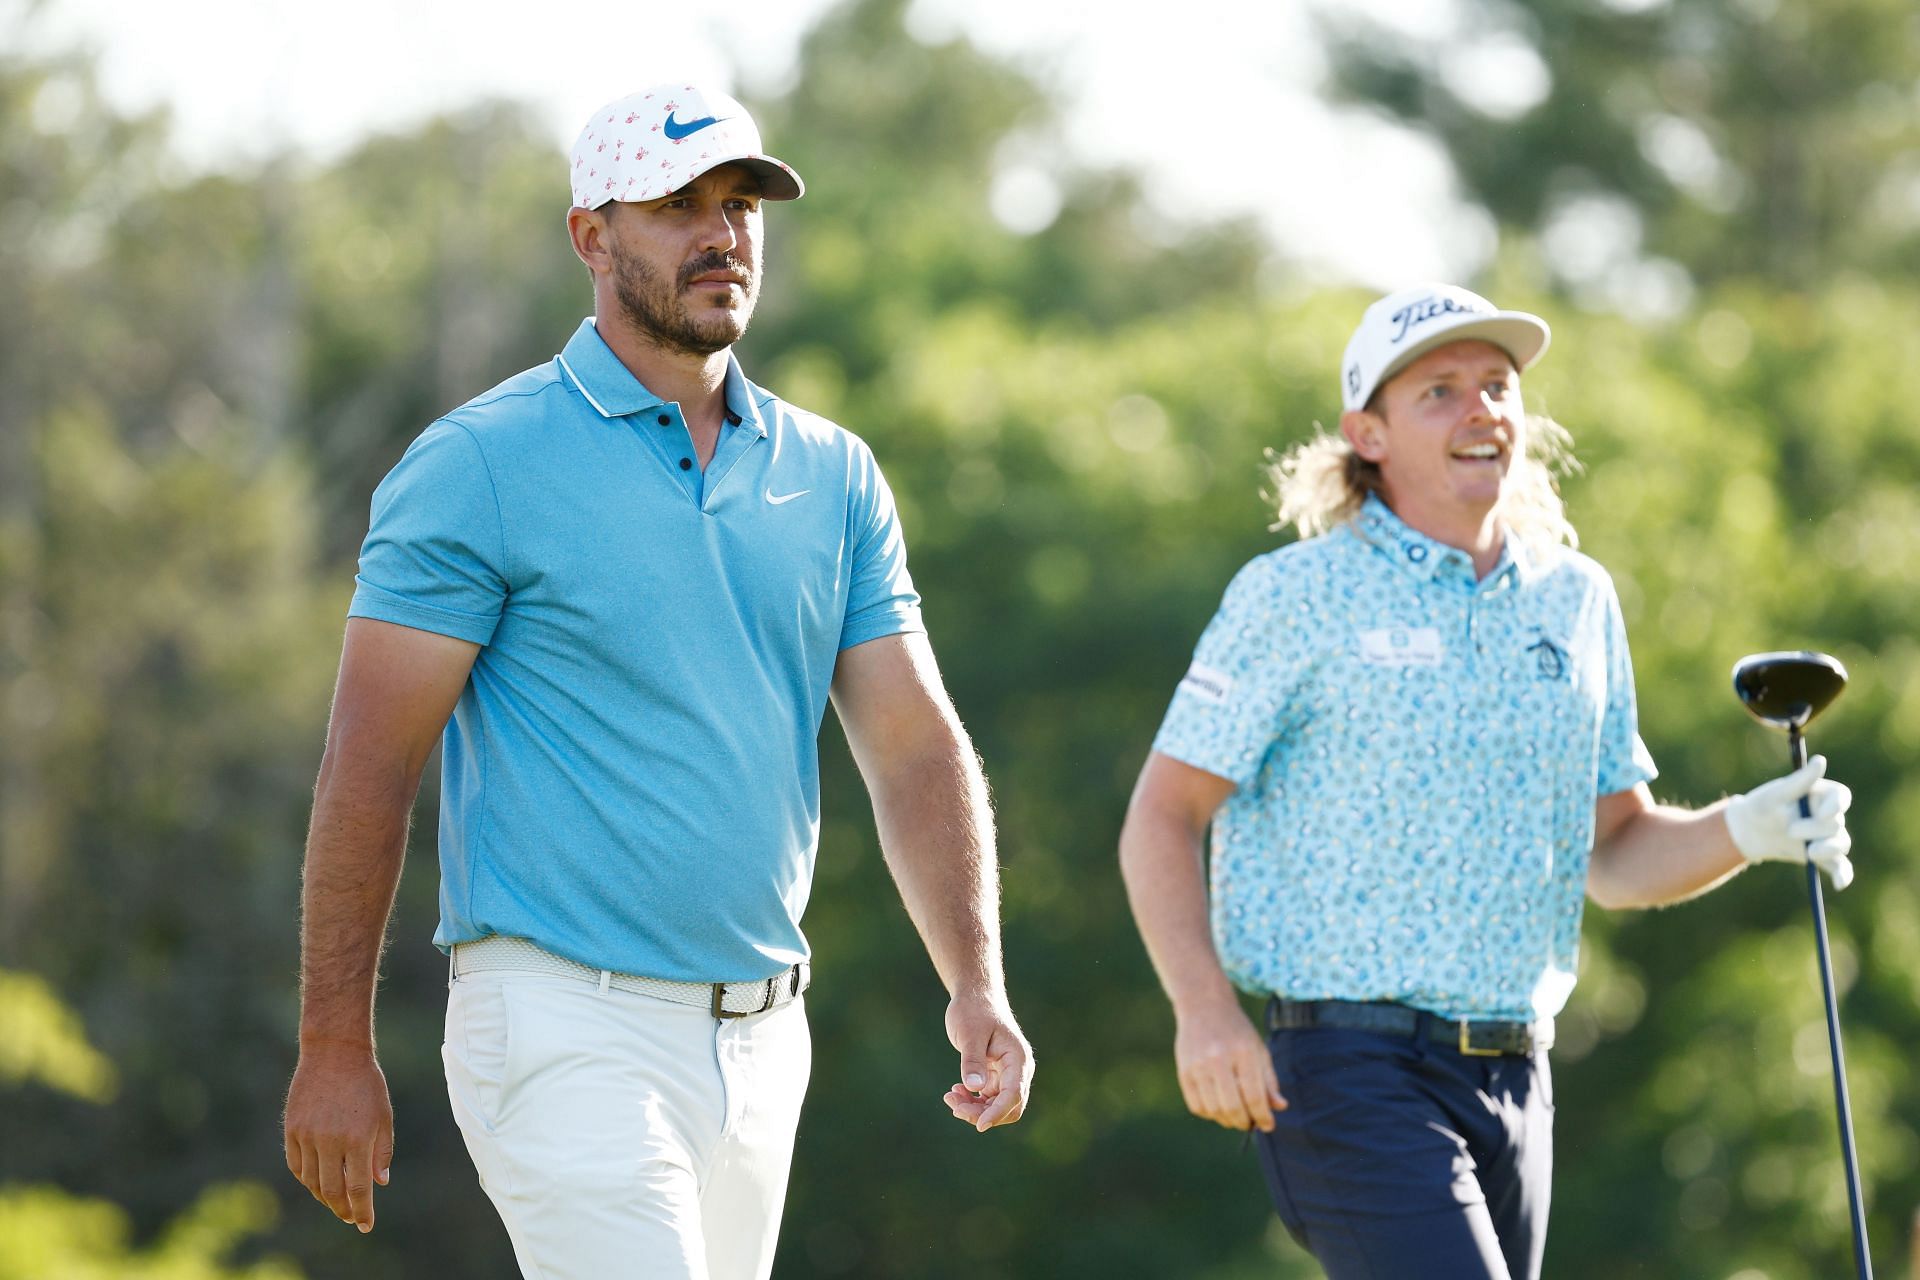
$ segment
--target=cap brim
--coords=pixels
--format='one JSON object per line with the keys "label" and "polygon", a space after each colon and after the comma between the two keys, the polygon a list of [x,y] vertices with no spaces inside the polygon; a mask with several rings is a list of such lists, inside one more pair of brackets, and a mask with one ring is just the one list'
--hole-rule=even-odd
{"label": "cap brim", "polygon": [[1430,334],[1397,356],[1374,381],[1373,390],[1377,390],[1410,364],[1429,352],[1454,342],[1477,340],[1489,342],[1506,352],[1518,371],[1524,371],[1539,360],[1550,344],[1551,330],[1543,319],[1524,312],[1502,311],[1493,313],[1463,316],[1459,323]]}
{"label": "cap brim", "polygon": [[706,172],[728,163],[740,164],[754,173],[761,183],[761,197],[766,200],[783,201],[798,199],[804,194],[804,185],[796,172],[784,163],[772,157],[758,154],[748,154],[717,158],[700,172]]}

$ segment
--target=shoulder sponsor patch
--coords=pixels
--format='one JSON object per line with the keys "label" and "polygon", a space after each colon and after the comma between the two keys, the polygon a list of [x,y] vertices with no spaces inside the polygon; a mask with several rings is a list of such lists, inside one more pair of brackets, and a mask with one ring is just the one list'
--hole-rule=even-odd
{"label": "shoulder sponsor patch", "polygon": [[1234,686],[1234,679],[1220,670],[1194,661],[1178,687],[1209,705],[1223,705],[1227,700]]}
{"label": "shoulder sponsor patch", "polygon": [[1439,666],[1445,656],[1437,627],[1401,627],[1359,631],[1360,658],[1368,664],[1390,666]]}

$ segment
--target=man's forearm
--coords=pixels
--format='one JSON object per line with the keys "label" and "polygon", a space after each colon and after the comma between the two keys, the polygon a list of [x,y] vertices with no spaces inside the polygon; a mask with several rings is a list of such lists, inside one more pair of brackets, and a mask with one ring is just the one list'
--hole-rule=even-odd
{"label": "man's forearm", "polygon": [[1237,1003],[1237,997],[1219,962],[1209,926],[1200,839],[1177,815],[1137,808],[1129,814],[1120,839],[1121,868],[1133,915],[1152,964],[1177,1015]]}
{"label": "man's forearm", "polygon": [[987,787],[979,762],[963,733],[958,731],[936,750],[890,768],[883,783],[875,780],[873,804],[883,852],[905,905],[949,994],[971,991],[1000,995],[1005,987],[999,936],[999,893],[992,816]]}
{"label": "man's forearm", "polygon": [[1588,894],[1601,906],[1615,909],[1658,906],[1685,900],[1714,887],[1748,865],[1726,830],[1724,801],[1697,811],[1666,805],[1651,805],[1635,813],[1595,846],[1588,878]]}
{"label": "man's forearm", "polygon": [[306,850],[302,894],[300,1038],[303,1046],[324,1042],[372,1045],[374,991],[380,957],[404,858],[410,811],[418,780],[403,771],[337,761],[330,757],[322,765]]}

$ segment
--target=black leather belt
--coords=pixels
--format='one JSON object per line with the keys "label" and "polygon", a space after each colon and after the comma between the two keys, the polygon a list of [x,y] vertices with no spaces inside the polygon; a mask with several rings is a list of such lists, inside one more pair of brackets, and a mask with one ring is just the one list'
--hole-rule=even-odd
{"label": "black leather belt", "polygon": [[1269,1030],[1323,1027],[1366,1031],[1435,1041],[1468,1056],[1530,1055],[1536,1050],[1549,1050],[1553,1041],[1553,1023],[1549,1018],[1536,1022],[1452,1019],[1403,1005],[1385,1002],[1297,1001],[1274,996],[1268,1004],[1267,1019]]}

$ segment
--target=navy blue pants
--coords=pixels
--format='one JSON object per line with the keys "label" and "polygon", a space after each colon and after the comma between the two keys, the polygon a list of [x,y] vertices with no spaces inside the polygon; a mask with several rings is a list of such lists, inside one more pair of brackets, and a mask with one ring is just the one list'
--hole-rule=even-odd
{"label": "navy blue pants", "polygon": [[1433,1041],[1365,1031],[1321,1027],[1271,1032],[1269,1048],[1288,1109],[1277,1113],[1274,1133],[1254,1135],[1275,1207],[1292,1236],[1315,1256],[1331,1280],[1538,1280],[1544,1249],[1551,1181],[1552,1087],[1546,1055],[1479,1057]]}

